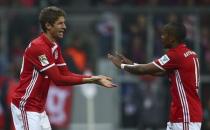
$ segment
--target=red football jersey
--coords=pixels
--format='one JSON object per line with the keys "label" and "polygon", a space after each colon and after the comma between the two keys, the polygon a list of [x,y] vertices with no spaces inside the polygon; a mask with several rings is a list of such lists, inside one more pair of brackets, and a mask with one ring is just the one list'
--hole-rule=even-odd
{"label": "red football jersey", "polygon": [[202,122],[203,117],[203,113],[200,99],[198,95],[198,91],[200,78],[200,74],[199,63],[198,58],[196,53],[187,48],[185,44],[180,43],[176,48],[170,49],[159,59],[154,61],[153,63],[158,67],[166,71],[168,75],[170,82],[170,91],[172,96],[172,100],[170,108],[170,121],[173,122]]}
{"label": "red football jersey", "polygon": [[43,112],[44,110],[45,105],[49,87],[49,85],[51,81],[45,73],[46,70],[49,69],[54,66],[59,66],[57,67],[65,66],[66,64],[62,56],[61,52],[61,48],[55,43],[50,42],[44,34],[41,34],[38,38],[34,39],[28,46],[25,51],[23,57],[23,61],[20,76],[20,81],[19,85],[15,91],[15,93],[13,97],[12,98],[12,103],[22,110],[39,112]]}

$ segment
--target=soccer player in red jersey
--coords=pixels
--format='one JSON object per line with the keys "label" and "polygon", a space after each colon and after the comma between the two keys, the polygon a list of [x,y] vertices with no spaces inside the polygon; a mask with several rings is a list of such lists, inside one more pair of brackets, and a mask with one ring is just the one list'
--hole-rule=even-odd
{"label": "soccer player in red jersey", "polygon": [[43,31],[36,39],[32,40],[26,49],[23,56],[22,68],[20,74],[20,82],[12,98],[11,109],[14,123],[16,130],[52,130],[47,116],[44,110],[49,87],[50,81],[54,82],[57,86],[65,86],[81,84],[90,83],[94,83],[109,88],[115,87],[116,85],[112,83],[110,77],[102,76],[86,76],[73,73],[69,71],[63,58],[61,53],[61,49],[57,42],[58,40],[63,38],[66,29],[65,20],[65,13],[61,8],[53,7],[47,7],[41,10],[39,17],[40,24]]}
{"label": "soccer player in red jersey", "polygon": [[120,54],[112,55],[108,53],[108,57],[113,63],[113,64],[119,68],[129,72],[133,74],[140,74],[138,75],[148,74],[157,76],[161,76],[167,74],[169,78],[170,82],[170,91],[172,98],[170,109],[170,114],[169,121],[167,124],[167,130],[201,130],[201,123],[203,119],[203,112],[200,99],[198,93],[200,77],[200,73],[198,57],[196,53],[188,48],[183,41],[184,41],[186,34],[186,30],[184,24],[172,22],[165,25],[162,32],[161,37],[162,43],[163,41],[164,48],[168,49],[165,55],[158,59],[157,59],[150,63],[144,64],[137,64],[132,62],[132,61]]}

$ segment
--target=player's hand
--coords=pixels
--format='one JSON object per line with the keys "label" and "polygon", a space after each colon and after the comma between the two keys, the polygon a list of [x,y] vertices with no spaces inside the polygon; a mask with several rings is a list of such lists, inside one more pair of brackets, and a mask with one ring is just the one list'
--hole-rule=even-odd
{"label": "player's hand", "polygon": [[121,59],[117,56],[113,56],[115,55],[108,54],[108,59],[111,60],[114,65],[120,69],[121,68],[120,65],[122,64]]}
{"label": "player's hand", "polygon": [[123,55],[116,52],[116,57],[118,57],[121,61],[121,62],[125,64],[129,64],[133,65],[133,62],[129,59],[127,58]]}
{"label": "player's hand", "polygon": [[112,78],[110,77],[105,76],[101,75],[97,76],[94,76],[90,77],[95,79],[95,81],[93,82],[99,85],[103,86],[107,88],[110,88],[117,87],[117,85],[113,83],[112,82]]}

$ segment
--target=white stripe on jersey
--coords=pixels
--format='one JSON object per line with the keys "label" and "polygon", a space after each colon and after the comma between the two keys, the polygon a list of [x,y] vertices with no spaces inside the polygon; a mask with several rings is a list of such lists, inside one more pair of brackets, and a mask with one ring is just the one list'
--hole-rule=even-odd
{"label": "white stripe on jersey", "polygon": [[189,108],[186,95],[183,84],[182,83],[180,75],[178,70],[175,70],[175,74],[177,87],[181,103],[183,112],[183,116],[184,122],[188,122],[189,124],[190,120]]}
{"label": "white stripe on jersey", "polygon": [[56,66],[63,66],[68,65],[66,63],[62,63],[60,64],[56,64]]}
{"label": "white stripe on jersey", "polygon": [[165,69],[157,64],[153,61],[152,63],[156,66],[162,70],[166,71],[165,70]]}
{"label": "white stripe on jersey", "polygon": [[198,74],[198,87],[200,83],[200,69],[199,62],[198,58],[196,58],[197,66],[198,70],[197,68],[198,72],[197,70]]}
{"label": "white stripe on jersey", "polygon": [[54,66],[56,64],[54,63],[40,70],[40,72],[42,72]]}
{"label": "white stripe on jersey", "polygon": [[29,84],[27,88],[26,87],[26,92],[24,96],[21,98],[20,105],[20,110],[23,110],[24,112],[24,107],[28,98],[29,97],[31,93],[33,88],[34,88],[36,81],[38,77],[38,71],[35,69],[33,70],[32,79]]}
{"label": "white stripe on jersey", "polygon": [[193,58],[194,63],[195,67],[195,78],[196,82],[195,83],[197,88],[195,89],[198,89],[200,81],[200,71],[198,58]]}
{"label": "white stripe on jersey", "polygon": [[196,88],[198,85],[198,69],[197,64],[195,58],[193,58],[195,69],[195,82]]}
{"label": "white stripe on jersey", "polygon": [[54,52],[57,48],[58,47],[57,43],[54,42],[55,45],[52,47],[52,55]]}
{"label": "white stripe on jersey", "polygon": [[24,130],[29,130],[28,121],[27,115],[26,112],[27,111],[21,110],[21,114],[23,123],[23,126]]}

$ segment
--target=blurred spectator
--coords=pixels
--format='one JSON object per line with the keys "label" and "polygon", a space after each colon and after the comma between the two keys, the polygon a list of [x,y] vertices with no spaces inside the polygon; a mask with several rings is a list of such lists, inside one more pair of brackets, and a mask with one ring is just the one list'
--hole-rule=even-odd
{"label": "blurred spectator", "polygon": [[22,56],[24,52],[25,48],[24,49],[22,45],[23,43],[23,42],[20,36],[16,35],[13,40],[13,45],[11,49],[11,52],[13,52],[11,55],[11,61],[15,63],[16,65],[21,66],[22,60]]}
{"label": "blurred spectator", "polygon": [[102,6],[109,7],[116,6],[122,4],[122,1],[124,0],[91,0],[91,5],[98,6]]}
{"label": "blurred spectator", "polygon": [[35,6],[37,6],[37,2],[39,1],[36,0],[13,0],[13,4],[12,2],[13,6],[24,7],[31,8]]}
{"label": "blurred spectator", "polygon": [[108,53],[113,51],[113,43],[114,45],[113,41],[114,35],[113,37],[114,33],[113,16],[111,13],[104,13],[101,17],[101,19],[97,22],[96,26],[96,30],[99,38],[98,39],[99,55],[103,58],[107,56],[107,52]]}
{"label": "blurred spectator", "polygon": [[[146,27],[147,26],[146,24],[147,20],[144,15],[139,14],[137,15],[133,15],[125,14],[127,15],[123,17],[125,18],[121,21],[123,21],[122,26],[124,26],[123,31],[123,37],[122,41],[123,45],[122,44],[123,49],[123,53],[127,55],[128,57],[132,58],[136,57],[135,61],[142,62],[146,60],[146,50],[145,52],[146,37],[147,35],[146,30],[147,32]],[[126,17],[127,16],[130,16],[130,18]],[[135,55],[134,57],[132,56]]]}
{"label": "blurred spectator", "polygon": [[8,64],[8,59],[7,58],[9,57],[5,57],[5,55],[3,49],[4,49],[2,44],[4,43],[1,42],[1,38],[0,40],[0,75],[5,74],[7,72],[8,66],[9,62]]}
{"label": "blurred spectator", "polygon": [[131,45],[131,50],[128,50],[129,55],[127,56],[132,57],[132,60],[139,63],[145,63],[146,61],[146,57],[147,59],[146,54],[145,47],[142,39],[139,35],[139,38],[137,35],[136,37],[132,37],[134,38],[132,39],[130,45],[131,43],[130,47]]}
{"label": "blurred spectator", "polygon": [[137,130],[144,130],[149,129],[156,130],[165,126],[164,123],[166,122],[167,118],[167,109],[169,106],[168,98],[169,96],[167,92],[168,88],[162,85],[163,81],[158,78],[150,76],[142,76],[140,80],[140,82],[136,83],[127,81],[123,81],[121,85],[122,87],[121,91],[122,101],[121,103],[122,107],[122,124],[123,128],[132,128],[134,127],[139,129]]}
{"label": "blurred spectator", "polygon": [[201,35],[201,44],[202,54],[201,58],[202,58],[201,60],[202,64],[202,68],[201,68],[203,73],[209,73],[210,71],[210,35],[209,28],[208,26],[204,26],[203,28],[202,26]]}
{"label": "blurred spectator", "polygon": [[203,83],[202,86],[201,91],[202,89],[201,98],[204,100],[202,100],[204,111],[204,123],[202,127],[202,130],[210,130],[210,97],[209,93],[210,89],[210,84],[208,83]]}
{"label": "blurred spectator", "polygon": [[167,121],[167,112],[169,107],[169,103],[167,103],[169,96],[167,92],[167,88],[166,86],[161,83],[163,83],[161,79],[156,77],[150,76],[141,76],[141,81],[138,89],[139,95],[140,93],[142,102],[138,101],[139,113],[138,126],[138,130],[144,130],[148,129],[157,130],[157,129],[165,127],[164,123]]}
{"label": "blurred spectator", "polygon": [[9,69],[7,76],[3,75],[0,76],[0,102],[2,106],[4,115],[4,130],[14,130],[14,127],[12,123],[11,116],[11,112],[10,108],[11,98],[14,92],[14,91],[18,85],[18,78],[20,70],[20,66],[17,66],[16,63],[12,63]]}
{"label": "blurred spectator", "polygon": [[203,129],[208,130],[210,130],[210,98],[207,99],[207,104],[205,109],[204,110],[205,114],[204,112],[205,124],[205,128]]}
{"label": "blurred spectator", "polygon": [[131,128],[136,127],[138,126],[138,122],[139,114],[138,112],[141,112],[138,109],[138,102],[142,102],[141,94],[139,94],[138,89],[139,84],[132,82],[122,82],[120,86],[121,86],[121,98],[122,96],[121,104],[122,106],[121,113],[122,111],[121,116],[122,116],[121,121],[122,124],[121,124],[123,128]]}
{"label": "blurred spectator", "polygon": [[189,47],[193,49],[195,49],[193,45],[193,42],[197,40],[194,38],[198,38],[195,36],[199,34],[196,33],[198,32],[196,24],[197,24],[198,20],[198,19],[195,15],[189,14],[185,14],[187,15],[183,15],[182,18],[184,24],[186,28],[187,33],[186,42],[186,43],[188,46]]}
{"label": "blurred spectator", "polygon": [[158,6],[160,1],[158,0],[148,0],[148,6]]}
{"label": "blurred spectator", "polygon": [[81,36],[79,35],[77,35],[73,37],[71,42],[70,42],[68,46],[65,50],[65,58],[68,66],[70,70],[74,72],[74,73],[78,73],[82,74],[85,70],[87,68],[88,62],[87,64],[88,59],[88,55],[87,50],[85,50],[86,47],[81,39]]}
{"label": "blurred spectator", "polygon": [[12,1],[13,0],[0,0],[0,7],[6,6],[6,7],[11,5]]}
{"label": "blurred spectator", "polygon": [[51,5],[62,6],[70,6],[70,5],[72,2],[72,0],[37,0],[38,5],[42,7]]}

